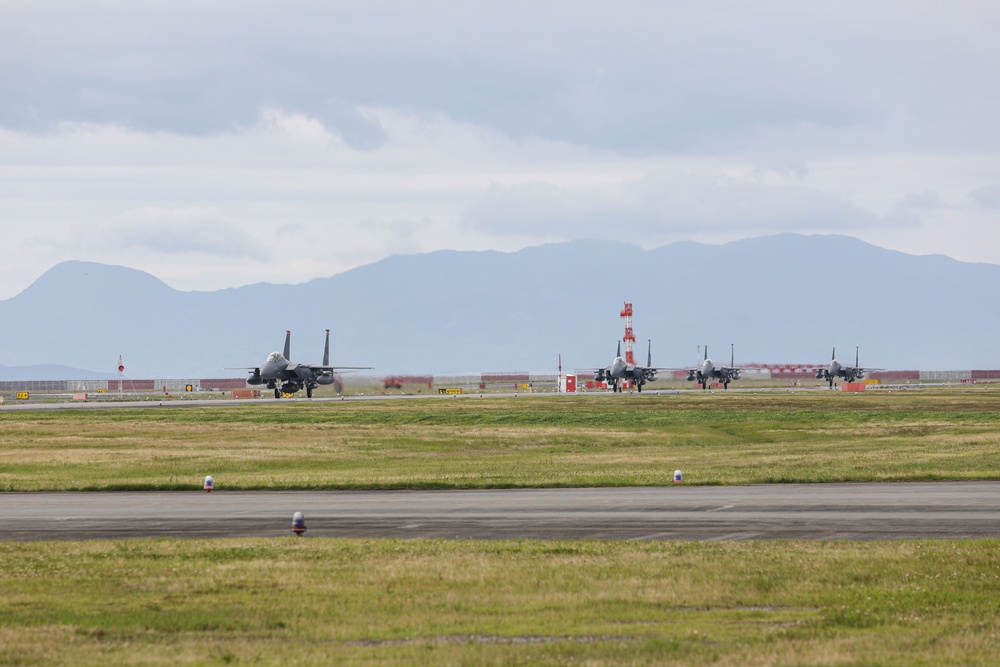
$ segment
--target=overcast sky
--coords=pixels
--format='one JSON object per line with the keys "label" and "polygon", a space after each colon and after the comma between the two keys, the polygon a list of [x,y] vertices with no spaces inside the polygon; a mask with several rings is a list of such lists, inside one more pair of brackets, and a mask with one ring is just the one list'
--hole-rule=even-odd
{"label": "overcast sky", "polygon": [[[685,239],[714,243],[787,231],[844,234],[913,254],[942,253],[964,261],[1000,263],[1000,5],[990,1],[762,1],[476,2],[138,1],[100,2],[9,0],[0,3],[0,228],[3,244],[0,298],[10,298],[58,262],[73,258],[145,269],[178,289],[215,289],[259,282],[294,283],[337,273],[390,255],[446,249],[515,249],[571,239],[617,239],[650,248]],[[823,270],[851,265],[849,258],[816,258]]]}

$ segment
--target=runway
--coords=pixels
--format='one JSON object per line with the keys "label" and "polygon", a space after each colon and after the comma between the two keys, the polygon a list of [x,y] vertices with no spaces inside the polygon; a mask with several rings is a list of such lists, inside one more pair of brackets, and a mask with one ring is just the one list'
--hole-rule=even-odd
{"label": "runway", "polygon": [[221,479],[214,492],[0,493],[0,541],[150,537],[182,537],[289,536],[293,512],[304,513],[308,536],[479,539],[539,538],[544,539],[709,540],[796,539],[851,540],[934,538],[980,538],[1000,536],[1000,482],[968,482],[762,485],[723,487],[673,485],[669,487],[420,491],[227,492]]}

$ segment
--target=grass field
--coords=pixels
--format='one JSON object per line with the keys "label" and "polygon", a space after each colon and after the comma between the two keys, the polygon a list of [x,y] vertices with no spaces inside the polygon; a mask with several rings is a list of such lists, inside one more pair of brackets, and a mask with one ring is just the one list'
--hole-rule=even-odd
{"label": "grass field", "polygon": [[[1000,663],[1000,541],[663,543],[528,541],[284,539],[160,540],[0,543],[0,664],[31,665],[415,664],[580,665],[990,665]],[[856,395],[822,392],[438,399],[388,402],[292,403],[238,407],[0,413],[0,490],[197,488],[208,473],[220,488],[404,488],[667,484],[678,467],[689,484],[1000,478],[1000,390],[981,387]]]}
{"label": "grass field", "polygon": [[432,488],[649,485],[669,484],[675,469],[683,470],[686,482],[699,484],[964,479],[998,479],[1000,473],[1000,390],[991,387],[852,394],[822,391],[668,395],[429,399],[394,401],[265,404],[240,407],[169,407],[134,410],[0,412],[0,491],[63,490],[190,489],[211,473],[219,489]]}
{"label": "grass field", "polygon": [[0,663],[25,665],[190,664],[387,664],[604,665],[685,664],[712,665],[993,665],[1000,656],[998,597],[1000,590],[1000,545],[997,541],[880,543],[776,542],[752,543],[493,542],[288,539],[273,540],[153,540],[0,544]]}

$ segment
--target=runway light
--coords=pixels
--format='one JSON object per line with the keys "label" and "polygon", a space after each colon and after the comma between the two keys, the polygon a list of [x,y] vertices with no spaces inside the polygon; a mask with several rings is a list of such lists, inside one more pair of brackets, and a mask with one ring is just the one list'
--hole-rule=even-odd
{"label": "runway light", "polygon": [[214,487],[214,482],[212,477],[213,476],[209,475],[205,477],[203,489],[207,492],[211,492]]}
{"label": "runway light", "polygon": [[675,470],[673,478],[674,483],[682,482],[683,481],[682,474],[681,470]]}
{"label": "runway light", "polygon": [[293,516],[292,526],[291,531],[300,537],[306,530],[306,528],[303,514],[300,512],[295,512]]}

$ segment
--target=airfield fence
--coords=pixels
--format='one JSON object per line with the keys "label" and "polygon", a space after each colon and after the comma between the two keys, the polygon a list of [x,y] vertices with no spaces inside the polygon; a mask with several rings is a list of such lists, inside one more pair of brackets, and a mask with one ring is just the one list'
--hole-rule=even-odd
{"label": "airfield fence", "polygon": [[[482,384],[497,385],[512,385],[531,384],[538,386],[558,383],[557,373],[539,372],[513,372],[509,373],[477,373],[428,376],[397,376],[408,381],[413,378],[419,377],[422,383],[426,381],[439,386],[478,386]],[[246,378],[183,379],[138,379],[122,378],[121,389],[124,393],[147,392],[181,393],[189,390],[195,392],[240,390],[247,388]],[[104,380],[26,380],[0,381],[0,392],[73,393],[118,393],[119,379]],[[365,377],[357,377],[357,381],[363,381]]]}
{"label": "airfield fence", "polygon": [[[122,378],[121,383],[122,392],[185,392],[190,385],[192,391],[204,391],[240,389],[247,387],[245,378],[199,379],[136,379]],[[118,392],[119,380],[112,380],[26,380],[0,381],[0,392],[18,392],[23,391],[45,393],[76,393],[85,392],[89,393]]]}
{"label": "airfield fence", "polygon": [[[419,377],[422,383],[429,381],[434,385],[460,387],[509,385],[516,388],[527,383],[539,388],[557,384],[559,379],[557,372],[494,372],[425,376],[397,376],[407,380]],[[177,393],[239,390],[247,388],[246,378],[171,379],[136,379],[122,378],[121,390],[128,393],[151,392]],[[941,371],[887,370],[867,372],[868,379],[895,384],[926,382],[972,382],[1000,380],[1000,370],[951,370]],[[0,392],[7,394],[18,392],[57,393],[117,393],[120,380],[80,380],[0,380]],[[799,372],[774,372],[767,368],[744,369],[743,380],[765,380],[803,378],[807,375]],[[686,370],[660,373],[662,379],[684,380],[687,376]]]}

